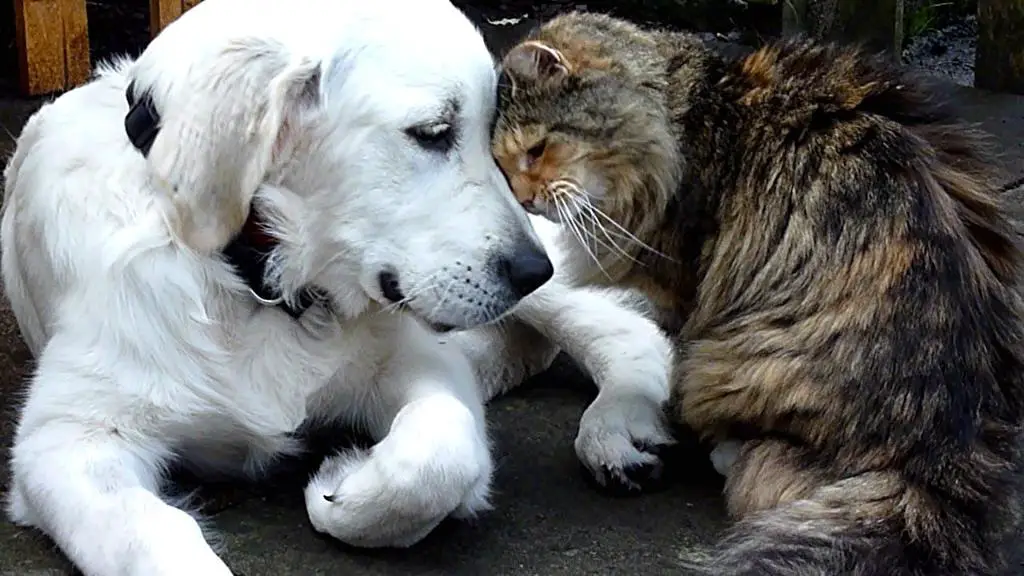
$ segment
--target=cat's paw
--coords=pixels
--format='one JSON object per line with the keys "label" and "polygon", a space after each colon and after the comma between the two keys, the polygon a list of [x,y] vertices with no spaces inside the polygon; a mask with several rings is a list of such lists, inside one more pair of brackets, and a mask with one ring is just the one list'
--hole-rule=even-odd
{"label": "cat's paw", "polygon": [[575,448],[578,458],[601,488],[616,494],[637,493],[660,484],[664,467],[660,455],[661,449],[674,443],[666,423],[663,405],[643,395],[599,395],[582,416],[578,435],[575,441]]}
{"label": "cat's paw", "polygon": [[744,443],[737,440],[725,440],[716,444],[710,454],[711,461],[716,471],[723,476],[727,478],[732,467],[738,459]]}

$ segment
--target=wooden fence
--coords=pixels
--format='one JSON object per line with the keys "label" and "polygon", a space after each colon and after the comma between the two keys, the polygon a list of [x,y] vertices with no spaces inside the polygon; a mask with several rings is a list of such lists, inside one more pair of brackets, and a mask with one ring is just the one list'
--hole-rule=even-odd
{"label": "wooden fence", "polygon": [[[47,94],[68,89],[88,80],[90,69],[86,0],[14,0],[21,89],[27,95]],[[898,55],[902,50],[904,23],[904,0],[748,0],[780,5],[783,33],[804,33],[820,37],[863,42],[872,47]],[[1024,94],[1024,0],[978,0],[978,42],[975,69],[975,86],[991,90]],[[200,0],[150,0],[150,31],[153,36],[185,11],[197,4]]]}
{"label": "wooden fence", "polygon": [[[899,55],[903,48],[905,24],[904,0],[754,0],[772,3],[781,3],[783,33],[805,33],[816,37],[861,42],[875,49]],[[975,86],[994,91],[1024,94],[1024,0],[977,0],[978,37],[975,64]]]}

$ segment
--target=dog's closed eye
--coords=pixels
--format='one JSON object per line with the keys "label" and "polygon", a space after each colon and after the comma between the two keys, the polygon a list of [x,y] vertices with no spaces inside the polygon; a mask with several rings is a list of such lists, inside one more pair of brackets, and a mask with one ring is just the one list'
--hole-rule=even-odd
{"label": "dog's closed eye", "polygon": [[427,150],[442,153],[446,153],[450,151],[454,145],[455,139],[455,133],[451,123],[442,121],[434,123],[413,126],[406,129],[406,133],[415,140],[418,145]]}

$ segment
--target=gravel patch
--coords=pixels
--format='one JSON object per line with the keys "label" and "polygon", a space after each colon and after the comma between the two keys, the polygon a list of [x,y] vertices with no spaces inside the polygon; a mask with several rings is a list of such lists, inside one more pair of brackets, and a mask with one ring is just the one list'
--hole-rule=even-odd
{"label": "gravel patch", "polygon": [[974,68],[977,33],[977,22],[975,17],[971,16],[960,22],[930,31],[912,40],[905,48],[903,54],[903,62],[908,66],[929,75],[948,80],[960,85],[971,87],[974,85]]}

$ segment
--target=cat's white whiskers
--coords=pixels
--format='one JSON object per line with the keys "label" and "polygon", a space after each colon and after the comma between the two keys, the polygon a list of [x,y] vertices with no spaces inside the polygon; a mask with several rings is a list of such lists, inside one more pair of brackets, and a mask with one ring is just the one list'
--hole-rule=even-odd
{"label": "cat's white whiskers", "polygon": [[[610,245],[597,236],[596,230],[599,225],[592,216],[583,211],[584,206],[581,205],[578,197],[574,195],[570,195],[569,200],[576,209],[577,222],[581,229],[585,231],[588,237],[594,241],[594,249],[597,250],[599,246],[609,251],[621,251],[620,247]],[[589,224],[589,228],[585,225]]]}
{"label": "cat's white whiskers", "polygon": [[[594,230],[597,224],[593,217],[583,212],[580,200],[584,195],[580,186],[574,181],[570,179],[563,179],[556,182],[553,187],[553,195],[569,201],[565,205],[566,212],[573,212],[574,222],[581,233],[585,232],[588,239],[593,240],[593,250],[596,255],[600,247],[610,251],[616,250],[599,238]],[[585,226],[590,223],[590,230]]]}
{"label": "cat's white whiskers", "polygon": [[616,228],[627,238],[638,245],[640,247],[668,260],[673,261],[671,257],[657,250],[643,242],[628,230],[593,204],[588,202],[588,207],[597,215],[613,225]]}
{"label": "cat's white whiskers", "polygon": [[[642,241],[626,228],[613,219],[594,204],[584,192],[585,188],[578,182],[570,178],[565,178],[559,181],[578,192],[576,196],[585,197],[587,201],[576,205],[579,207],[587,209],[594,215],[610,224],[620,232],[613,235],[621,239],[627,240],[645,250],[671,261],[673,260],[671,257],[655,249]],[[602,226],[607,233],[612,232],[604,226]]]}
{"label": "cat's white whiskers", "polygon": [[[572,198],[573,202],[579,209],[580,215],[586,215],[587,220],[590,222],[593,230],[600,230],[603,235],[607,238],[611,245],[601,243],[611,251],[616,252],[625,258],[639,265],[644,265],[640,261],[630,254],[616,242],[611,233],[597,217],[594,211],[595,209],[588,200],[578,196]],[[596,237],[596,232],[591,233]],[[620,239],[623,236],[619,235]]]}
{"label": "cat's white whiskers", "polygon": [[[634,262],[639,263],[636,258],[627,253],[615,240],[610,232],[598,219],[594,213],[591,203],[582,186],[573,179],[566,178],[558,182],[565,188],[569,190],[566,194],[580,217],[585,219],[590,225],[589,234],[594,240],[595,244],[599,244],[610,252],[615,252]],[[611,245],[600,239],[597,234],[598,229],[611,244]]]}
{"label": "cat's white whiskers", "polygon": [[582,232],[578,228],[576,223],[567,206],[564,205],[564,199],[557,195],[552,195],[552,202],[560,218],[559,219],[564,223],[587,252],[604,275],[610,279],[613,277],[604,269],[599,259],[591,249]]}

